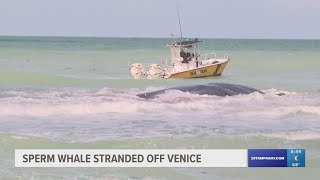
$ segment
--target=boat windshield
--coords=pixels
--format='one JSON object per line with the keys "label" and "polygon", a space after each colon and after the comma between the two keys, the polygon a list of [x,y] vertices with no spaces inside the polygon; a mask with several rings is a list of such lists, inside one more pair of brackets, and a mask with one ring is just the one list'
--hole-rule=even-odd
{"label": "boat windshield", "polygon": [[171,54],[173,63],[174,62],[180,62],[187,63],[192,60],[196,57],[198,57],[199,53],[198,43],[203,41],[199,41],[198,39],[194,39],[192,40],[181,41],[176,41],[175,43],[170,45],[171,49]]}

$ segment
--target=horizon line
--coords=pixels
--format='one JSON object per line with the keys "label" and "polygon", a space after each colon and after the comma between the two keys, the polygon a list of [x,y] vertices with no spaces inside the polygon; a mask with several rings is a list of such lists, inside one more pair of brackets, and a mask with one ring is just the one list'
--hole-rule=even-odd
{"label": "horizon line", "polygon": [[[161,37],[141,36],[77,36],[61,35],[63,36],[57,35],[59,36],[55,35],[0,35],[0,37],[37,37],[42,38],[40,37],[46,38],[44,37],[53,38],[125,38],[140,39],[138,38],[145,39],[170,39],[173,37]],[[317,38],[311,39],[313,38],[252,38],[234,37],[184,37],[182,38],[191,39],[195,38],[206,39],[221,39],[248,40],[320,40],[320,37],[319,39]],[[182,37],[175,37],[176,39],[180,39]]]}

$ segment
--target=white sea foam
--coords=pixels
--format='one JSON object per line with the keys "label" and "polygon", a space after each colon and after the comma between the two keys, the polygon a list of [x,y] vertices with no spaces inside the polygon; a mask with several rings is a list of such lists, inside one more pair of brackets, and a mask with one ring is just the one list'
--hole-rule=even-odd
{"label": "white sea foam", "polygon": [[[192,113],[196,111],[202,112],[205,116],[207,114],[230,113],[245,117],[264,117],[268,118],[284,116],[297,113],[307,113],[316,115],[320,115],[319,97],[308,94],[290,92],[278,91],[274,89],[267,90],[265,95],[254,93],[247,95],[240,95],[229,97],[222,97],[192,94],[175,90],[170,90],[156,99],[152,100],[147,100],[139,98],[134,95],[140,92],[136,89],[132,89],[127,91],[122,91],[105,88],[98,91],[74,91],[70,90],[41,92],[36,93],[22,92],[16,91],[6,92],[0,100],[0,117],[11,116],[32,116],[39,117],[59,115],[89,115],[113,113],[132,114],[143,112],[152,112],[157,113],[165,111],[168,115],[182,112],[187,113]],[[285,93],[285,96],[277,96],[280,92]]]}
{"label": "white sea foam", "polygon": [[29,137],[23,136],[11,136],[11,138],[16,139],[31,139]]}

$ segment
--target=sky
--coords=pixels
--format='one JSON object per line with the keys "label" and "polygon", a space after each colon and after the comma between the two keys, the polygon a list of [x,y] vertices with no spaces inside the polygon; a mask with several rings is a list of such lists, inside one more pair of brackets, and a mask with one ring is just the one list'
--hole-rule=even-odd
{"label": "sky", "polygon": [[176,6],[179,6],[183,35],[187,37],[212,38],[239,38],[262,39],[320,39],[320,1],[318,0],[0,0],[0,35],[23,36],[77,36],[110,37],[170,37],[170,34],[180,35]]}

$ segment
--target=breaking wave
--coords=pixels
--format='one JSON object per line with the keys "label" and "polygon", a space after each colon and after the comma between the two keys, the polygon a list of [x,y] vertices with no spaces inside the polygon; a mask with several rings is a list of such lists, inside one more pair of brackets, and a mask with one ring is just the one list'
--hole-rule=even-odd
{"label": "breaking wave", "polygon": [[[227,113],[241,114],[247,116],[264,116],[268,117],[283,116],[301,113],[320,115],[320,105],[318,104],[320,97],[311,94],[282,91],[274,89],[265,90],[265,95],[254,93],[247,95],[241,95],[229,97],[221,97],[205,95],[200,95],[187,93],[176,90],[169,90],[157,99],[151,100],[141,99],[135,95],[142,92],[137,89],[123,90],[116,90],[108,88],[104,88],[98,91],[82,90],[67,90],[38,92],[18,91],[8,91],[0,94],[0,117],[9,116],[22,116],[41,117],[59,115],[63,116],[72,115],[89,115],[115,113],[128,114],[133,114],[143,112],[148,113],[152,112],[157,113],[165,111],[170,114],[183,113],[196,112],[216,114],[229,112]],[[285,96],[278,96],[279,93],[285,93]],[[155,90],[155,88],[149,88],[145,91]]]}

